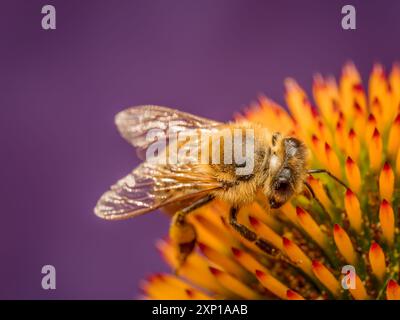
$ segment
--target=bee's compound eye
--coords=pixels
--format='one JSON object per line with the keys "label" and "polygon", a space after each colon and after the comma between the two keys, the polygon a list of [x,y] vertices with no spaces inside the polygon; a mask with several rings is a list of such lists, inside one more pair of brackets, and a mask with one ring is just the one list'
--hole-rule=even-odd
{"label": "bee's compound eye", "polygon": [[288,179],[281,177],[275,182],[274,188],[276,191],[280,191],[282,192],[287,191],[289,187],[289,183]]}

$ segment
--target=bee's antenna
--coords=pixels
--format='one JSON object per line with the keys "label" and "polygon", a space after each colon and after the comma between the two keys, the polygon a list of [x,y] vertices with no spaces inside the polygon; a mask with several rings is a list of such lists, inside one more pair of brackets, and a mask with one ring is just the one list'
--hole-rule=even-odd
{"label": "bee's antenna", "polygon": [[347,189],[348,189],[348,187],[345,183],[330,172],[328,170],[324,169],[311,169],[306,172],[309,174],[323,173],[328,175],[332,178],[337,182]]}
{"label": "bee's antenna", "polygon": [[306,187],[310,193],[312,197],[318,204],[321,208],[325,214],[329,216],[329,214],[324,206],[316,195],[313,189],[310,184],[306,181],[303,182]]}

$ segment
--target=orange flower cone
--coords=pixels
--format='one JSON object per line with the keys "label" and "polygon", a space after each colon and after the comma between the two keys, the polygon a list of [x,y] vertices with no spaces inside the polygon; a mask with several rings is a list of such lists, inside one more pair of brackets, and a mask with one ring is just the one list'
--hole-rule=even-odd
{"label": "orange flower cone", "polygon": [[[315,77],[312,89],[316,108],[301,87],[292,79],[285,80],[286,92],[285,97],[289,112],[284,108],[264,97],[236,118],[257,122],[273,131],[295,135],[307,144],[311,154],[310,168],[325,168],[344,181],[350,189],[345,189],[325,175],[314,175],[307,180],[325,209],[321,210],[320,204],[306,193],[296,196],[279,209],[265,209],[263,198],[241,210],[241,220],[260,237],[278,249],[279,253],[276,257],[268,256],[253,244],[241,238],[228,224],[228,205],[216,200],[190,214],[190,222],[195,226],[198,237],[198,247],[176,274],[155,274],[142,282],[143,295],[149,299],[285,299],[289,300],[324,299],[400,299],[399,273],[400,265],[399,209],[400,203],[400,67],[396,64],[386,77],[382,65],[375,65],[370,77],[367,92],[354,65],[346,64],[338,84],[333,78]],[[159,241],[158,247],[164,258],[173,270],[178,266],[170,240]],[[356,273],[353,277],[355,288],[344,288],[342,284],[343,274],[341,268],[346,265],[352,265]]]}

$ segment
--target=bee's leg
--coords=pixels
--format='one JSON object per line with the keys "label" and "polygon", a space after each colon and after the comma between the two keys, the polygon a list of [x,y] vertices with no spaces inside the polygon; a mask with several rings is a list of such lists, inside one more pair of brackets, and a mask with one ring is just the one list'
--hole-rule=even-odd
{"label": "bee's leg", "polygon": [[241,224],[237,221],[238,209],[237,207],[231,207],[230,212],[230,218],[229,216],[230,223],[235,230],[242,236],[246,239],[251,242],[254,242],[257,246],[258,247],[268,255],[271,256],[275,257],[279,254],[279,250],[278,250],[274,247],[264,240],[257,236],[257,234],[249,229],[245,226]]}
{"label": "bee's leg", "polygon": [[195,246],[196,238],[196,233],[193,225],[186,221],[186,217],[189,213],[213,200],[215,196],[208,195],[202,198],[201,198],[190,205],[182,209],[175,213],[172,220],[170,227],[170,237],[177,250],[178,259],[178,263],[177,270],[185,261],[188,256],[193,250]]}
{"label": "bee's leg", "polygon": [[310,184],[308,182],[304,181],[304,184],[310,193],[313,199],[316,201],[323,211],[323,212],[329,216],[329,215],[326,209],[319,199],[316,195]]}
{"label": "bee's leg", "polygon": [[341,180],[332,174],[332,173],[325,169],[311,169],[306,172],[309,174],[323,173],[328,175],[332,178],[337,182],[347,189],[348,189],[348,186]]}

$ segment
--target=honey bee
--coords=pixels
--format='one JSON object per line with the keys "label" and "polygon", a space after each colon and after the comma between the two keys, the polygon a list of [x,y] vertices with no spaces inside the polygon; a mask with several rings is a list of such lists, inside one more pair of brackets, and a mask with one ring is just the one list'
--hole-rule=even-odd
{"label": "honey bee", "polygon": [[[314,191],[306,181],[307,175],[313,173],[326,173],[344,186],[344,183],[326,170],[308,170],[308,150],[304,143],[295,137],[282,135],[278,132],[271,132],[257,124],[245,122],[222,123],[164,107],[149,105],[125,109],[117,114],[115,120],[118,129],[122,136],[139,151],[139,155],[144,161],[129,174],[120,180],[101,196],[95,208],[95,215],[105,219],[114,220],[138,216],[162,208],[175,207],[176,211],[171,221],[170,236],[177,250],[178,261],[181,266],[194,248],[196,240],[196,233],[194,227],[186,221],[186,215],[216,198],[224,201],[230,205],[229,223],[241,236],[254,243],[269,255],[276,255],[276,249],[266,240],[261,238],[254,232],[238,222],[237,217],[240,207],[252,202],[260,191],[264,194],[271,208],[278,208],[284,204],[294,195],[301,193],[306,187],[315,199]],[[149,138],[149,133],[153,130],[164,132],[196,132],[190,135],[190,142],[170,139],[158,153],[168,159],[172,154],[170,146],[175,146],[177,151],[190,146],[192,152],[179,153],[182,158],[177,162],[157,162],[148,157],[148,152],[155,140]],[[233,157],[234,149],[243,150],[247,141],[252,141],[251,151],[243,158]],[[239,140],[239,148],[228,143],[234,132],[242,133],[247,139]],[[222,138],[216,148],[210,149],[210,139],[203,139],[204,136],[213,138],[217,136]],[[251,163],[251,170],[244,173],[239,171]],[[214,156],[219,159],[224,158],[232,161],[213,161]],[[198,161],[204,154],[207,161]],[[221,135],[221,131],[229,135]]]}

